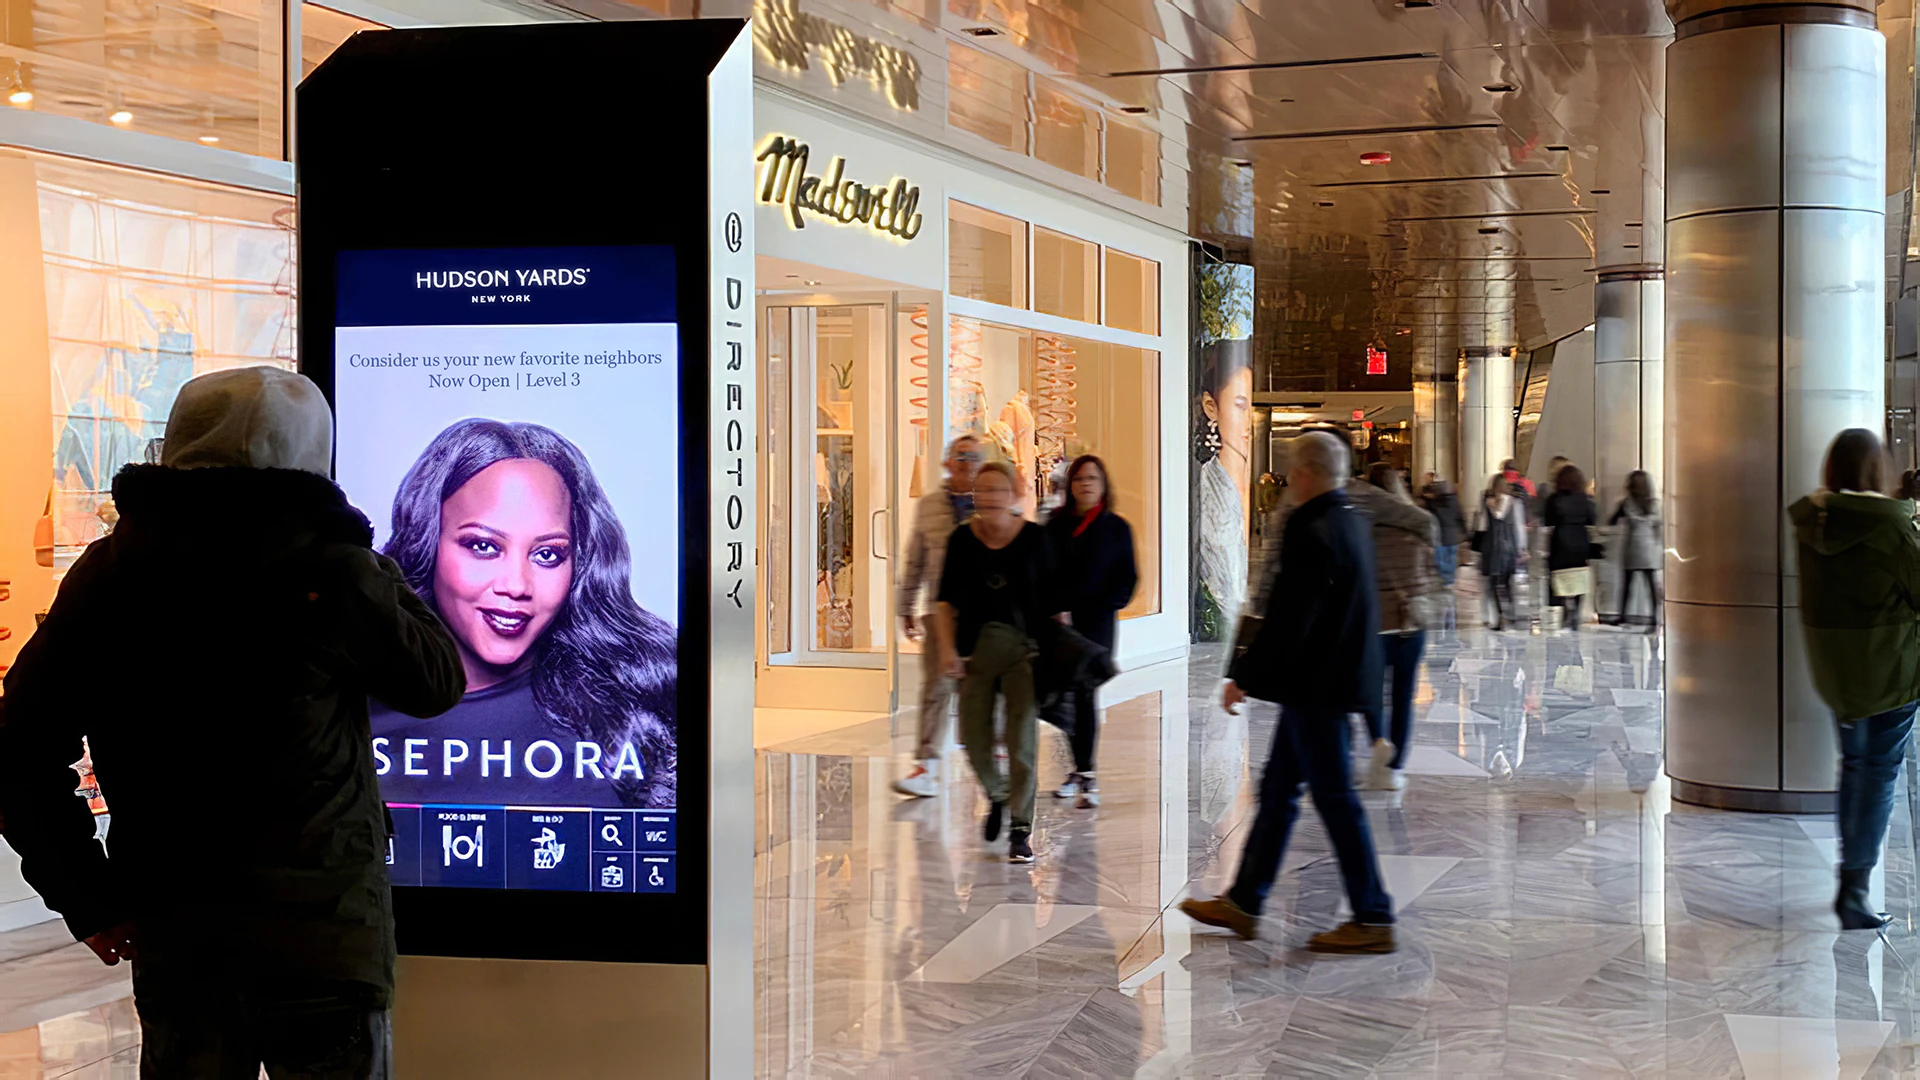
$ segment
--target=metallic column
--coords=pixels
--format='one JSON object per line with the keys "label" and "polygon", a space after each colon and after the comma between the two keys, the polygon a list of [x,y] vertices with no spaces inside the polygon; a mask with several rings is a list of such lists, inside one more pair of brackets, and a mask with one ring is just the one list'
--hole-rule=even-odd
{"label": "metallic column", "polygon": [[1825,446],[1842,428],[1882,426],[1886,44],[1870,10],[1840,4],[1741,6],[1722,0],[1669,0],[1677,35],[1668,52],[1665,365],[1668,685],[1666,765],[1676,799],[1753,810],[1810,812],[1832,808],[1837,756],[1832,718],[1810,686],[1798,620],[1793,538],[1783,508],[1815,487]]}
{"label": "metallic column", "polygon": [[[1626,476],[1637,469],[1651,474],[1656,492],[1660,491],[1664,435],[1663,416],[1664,395],[1663,352],[1664,288],[1662,269],[1656,265],[1602,267],[1595,289],[1594,430],[1595,457],[1591,465],[1599,510],[1604,521],[1626,493]],[[1615,558],[1603,564],[1596,610],[1612,615],[1619,599]]]}
{"label": "metallic column", "polygon": [[1460,349],[1458,385],[1460,406],[1461,490],[1469,494],[1485,488],[1489,479],[1513,453],[1514,412],[1514,353],[1512,349],[1473,346]]}

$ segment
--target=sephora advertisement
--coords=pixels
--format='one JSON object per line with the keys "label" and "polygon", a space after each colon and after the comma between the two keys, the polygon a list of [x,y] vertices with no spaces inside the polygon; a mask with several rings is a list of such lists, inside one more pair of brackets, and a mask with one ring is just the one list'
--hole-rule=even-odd
{"label": "sephora advertisement", "polygon": [[388,858],[393,885],[668,893],[675,890],[677,754],[676,691],[681,568],[679,379],[674,250],[666,246],[339,252],[334,378],[338,483],[375,522],[375,542],[452,631],[465,667],[469,691],[455,710],[423,721],[373,703],[372,732],[376,768],[396,826]]}

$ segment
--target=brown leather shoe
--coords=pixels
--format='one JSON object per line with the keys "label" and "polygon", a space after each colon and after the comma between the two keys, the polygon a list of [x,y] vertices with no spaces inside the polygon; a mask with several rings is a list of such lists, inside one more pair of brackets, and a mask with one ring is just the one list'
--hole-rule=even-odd
{"label": "brown leather shoe", "polygon": [[1196,921],[1207,925],[1229,929],[1243,940],[1253,940],[1257,937],[1258,925],[1256,917],[1246,912],[1225,895],[1209,900],[1186,899],[1179,904],[1180,910]]}
{"label": "brown leather shoe", "polygon": [[1349,921],[1335,929],[1317,934],[1309,939],[1308,948],[1314,952],[1348,954],[1375,954],[1392,953],[1397,949],[1392,925],[1372,925]]}

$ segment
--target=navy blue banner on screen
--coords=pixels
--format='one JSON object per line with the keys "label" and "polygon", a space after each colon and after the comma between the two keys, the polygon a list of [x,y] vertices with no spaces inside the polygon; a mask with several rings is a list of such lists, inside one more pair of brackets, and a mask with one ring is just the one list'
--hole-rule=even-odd
{"label": "navy blue banner on screen", "polygon": [[338,255],[337,326],[635,323],[675,322],[674,257],[670,246],[634,246],[372,251],[343,251]]}

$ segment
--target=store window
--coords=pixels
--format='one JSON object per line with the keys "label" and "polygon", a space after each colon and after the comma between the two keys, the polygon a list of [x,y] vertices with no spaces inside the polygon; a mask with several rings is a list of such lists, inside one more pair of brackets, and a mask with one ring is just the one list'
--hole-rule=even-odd
{"label": "store window", "polygon": [[948,395],[951,433],[971,432],[986,438],[994,455],[1014,466],[1020,477],[1021,508],[1030,515],[1048,512],[1071,498],[1064,488],[1065,469],[1075,457],[1091,452],[1108,463],[1114,508],[1132,524],[1141,581],[1123,619],[1160,611],[1159,355],[1156,351],[956,317],[951,322]]}
{"label": "store window", "polygon": [[1105,184],[1118,193],[1157,206],[1160,202],[1160,139],[1157,133],[1140,127],[1105,118]]}
{"label": "store window", "polygon": [[950,43],[948,71],[948,119],[951,126],[973,133],[1000,147],[1021,154],[1028,153],[1027,108],[1027,72],[1019,66],[981,51]]}
{"label": "store window", "polygon": [[1038,312],[1086,322],[1097,322],[1099,311],[1099,246],[1037,225],[1034,229],[1033,258],[1033,309]]}
{"label": "store window", "polygon": [[1087,179],[1099,180],[1100,175],[1100,138],[1099,113],[1048,80],[1036,78],[1034,90],[1034,158]]}
{"label": "store window", "polygon": [[342,13],[311,3],[303,3],[301,8],[302,78],[306,77],[356,32],[385,29],[381,24]]}
{"label": "store window", "polygon": [[64,566],[111,525],[111,481],[121,467],[153,455],[179,387],[195,375],[232,367],[266,364],[294,368],[292,200],[285,198],[61,159],[34,158],[52,380],[49,506],[57,566]]}
{"label": "store window", "polygon": [[1106,284],[1106,309],[1104,324],[1109,327],[1154,335],[1159,334],[1159,298],[1160,284],[1158,263],[1108,247],[1104,253]]}
{"label": "store window", "polygon": [[8,52],[0,61],[0,89],[11,107],[82,119],[113,127],[273,158],[283,158],[284,37],[281,0],[122,0],[110,3],[78,3],[71,0],[9,0],[2,15]]}
{"label": "store window", "polygon": [[1027,306],[1026,222],[954,200],[949,202],[949,291],[954,295],[1014,307]]}

